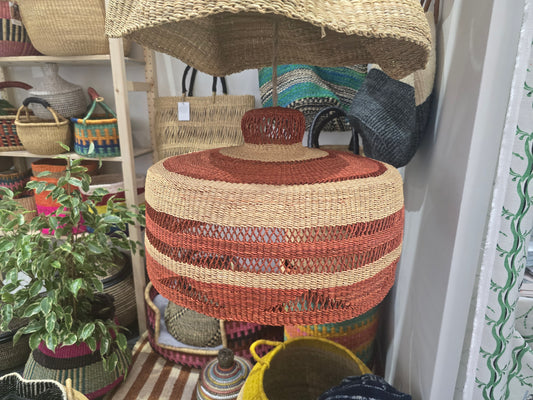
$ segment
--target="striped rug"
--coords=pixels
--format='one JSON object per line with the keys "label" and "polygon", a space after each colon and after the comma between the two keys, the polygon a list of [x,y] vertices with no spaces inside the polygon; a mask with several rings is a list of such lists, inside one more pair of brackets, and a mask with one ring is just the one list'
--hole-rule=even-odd
{"label": "striped rug", "polygon": [[196,400],[195,392],[196,386],[199,376],[199,370],[181,366],[166,360],[151,350],[146,331],[140,338],[133,348],[133,359],[132,366],[126,380],[110,398],[114,400],[150,400],[169,399]]}

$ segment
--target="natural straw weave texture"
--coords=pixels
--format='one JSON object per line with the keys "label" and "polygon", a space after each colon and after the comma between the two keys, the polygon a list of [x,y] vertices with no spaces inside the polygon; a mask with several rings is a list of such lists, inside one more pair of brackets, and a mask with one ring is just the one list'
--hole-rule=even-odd
{"label": "natural straw weave texture", "polygon": [[126,36],[143,45],[178,58],[201,71],[217,76],[224,76],[238,71],[272,65],[273,55],[273,24],[277,20],[278,31],[277,64],[304,64],[320,66],[342,66],[370,63],[379,64],[391,77],[400,78],[425,66],[431,43],[429,28],[419,0],[295,0],[291,1],[275,0],[197,0],[187,1],[165,0],[110,0],[106,22],[106,33],[112,37]]}
{"label": "natural straw weave texture", "polygon": [[146,253],[148,274],[155,288],[166,298],[180,305],[216,318],[274,325],[316,324],[343,321],[360,315],[380,303],[394,283],[396,265],[401,251],[404,215],[402,180],[398,171],[389,165],[349,153],[306,148],[301,145],[306,120],[300,111],[282,108],[267,108],[248,111],[241,121],[245,145],[172,157],[155,164],[148,170],[146,185]]}
{"label": "natural straw weave texture", "polygon": [[[25,149],[29,152],[38,155],[52,155],[62,153],[66,151],[59,143],[70,145],[71,139],[71,134],[69,122],[63,116],[58,116],[52,108],[47,108],[53,117],[53,121],[39,119],[30,115],[28,107],[22,106],[18,109],[15,121],[18,135]],[[25,111],[25,116],[20,116],[23,110]]]}
{"label": "natural straw weave texture", "polygon": [[67,1],[47,0],[17,0],[25,26],[35,48],[45,55],[54,56],[65,56],[109,54],[109,49],[108,41],[105,35],[104,27],[105,23],[105,0],[71,0]]}
{"label": "natural straw weave texture", "polygon": [[2,0],[0,3],[0,22],[1,26],[0,35],[0,57],[19,56],[38,55],[39,53],[33,46],[25,28],[19,20],[19,23],[14,23],[11,9],[12,5],[12,2],[6,0]]}
{"label": "natural straw weave texture", "polygon": [[[261,340],[254,343],[250,349],[257,363],[253,368],[240,393],[238,399],[247,400],[316,400],[321,393],[337,384],[344,378],[348,376],[358,376],[371,371],[352,353],[344,347],[327,339],[306,337],[301,337],[278,343]],[[267,344],[276,347],[262,358],[258,357],[254,349],[258,344]]]}

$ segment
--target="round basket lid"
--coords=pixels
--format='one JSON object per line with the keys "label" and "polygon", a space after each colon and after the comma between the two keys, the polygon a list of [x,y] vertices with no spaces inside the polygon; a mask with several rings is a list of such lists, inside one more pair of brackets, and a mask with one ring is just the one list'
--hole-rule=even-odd
{"label": "round basket lid", "polygon": [[320,66],[341,66],[370,63],[376,63],[393,78],[401,78],[425,66],[431,45],[430,30],[419,0],[294,0],[290,1],[278,0],[198,0],[186,1],[164,0],[110,0],[106,17],[106,33],[112,37],[126,36],[138,43],[161,52],[169,54],[202,71],[218,77],[248,69],[272,65],[274,44],[279,64],[304,64]]}
{"label": "round basket lid", "polygon": [[232,350],[228,348],[224,348],[219,351],[217,358],[211,361],[205,366],[201,372],[197,387],[197,400],[236,399],[246,379],[252,368],[251,364],[245,359],[234,355]]}
{"label": "round basket lid", "polygon": [[248,111],[241,122],[245,144],[239,146],[205,151],[167,158],[149,168],[146,183],[146,251],[148,272],[155,288],[166,298],[180,305],[216,318],[274,325],[313,324],[344,321],[360,315],[380,303],[393,284],[396,266],[401,250],[404,215],[402,180],[398,170],[387,164],[345,152],[306,148],[301,145],[306,120],[300,111],[282,108],[267,108]]}

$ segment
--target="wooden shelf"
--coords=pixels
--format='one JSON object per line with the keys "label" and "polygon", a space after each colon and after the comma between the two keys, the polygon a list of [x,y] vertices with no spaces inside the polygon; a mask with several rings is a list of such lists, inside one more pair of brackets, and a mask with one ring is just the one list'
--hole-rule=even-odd
{"label": "wooden shelf", "polygon": [[[35,158],[52,158],[58,155],[39,155],[22,150],[20,151],[16,151],[0,152],[0,157],[12,157]],[[137,157],[151,153],[153,149],[147,148],[143,148],[139,149],[134,149],[134,157]],[[116,157],[106,157],[102,158],[102,161],[107,162],[123,162],[123,156],[118,156]],[[73,152],[63,153],[60,155],[68,155],[75,159],[83,158],[90,159],[99,159],[97,158],[90,158],[81,156]]]}
{"label": "wooden shelf", "polygon": [[[86,65],[108,63],[111,61],[110,55],[91,55],[87,56],[64,56],[60,57],[52,56],[28,56],[6,57],[0,57],[0,65],[7,66],[21,66],[35,64],[49,63],[72,64],[81,64]],[[144,64],[144,60],[125,57],[125,61],[140,64]]]}

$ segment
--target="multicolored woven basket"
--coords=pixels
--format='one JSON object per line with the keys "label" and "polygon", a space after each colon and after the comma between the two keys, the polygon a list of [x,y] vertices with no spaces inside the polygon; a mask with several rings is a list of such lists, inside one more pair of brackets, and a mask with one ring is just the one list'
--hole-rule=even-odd
{"label": "multicolored woven basket", "polygon": [[[201,348],[171,346],[161,343],[160,339],[162,323],[162,316],[164,313],[154,302],[159,294],[149,281],[145,291],[145,301],[147,316],[147,328],[149,341],[154,351],[166,359],[182,365],[194,368],[203,368],[212,358],[217,356],[218,349],[208,350]],[[231,349],[236,355],[252,361],[252,356],[249,351],[250,345],[255,341],[261,339],[280,340],[283,336],[283,329],[280,327],[260,325],[246,322],[228,321],[222,321],[221,326],[223,345]],[[261,354],[268,352],[268,346],[261,346],[257,351]]]}
{"label": "multicolored woven basket", "polygon": [[31,175],[31,170],[28,170],[20,172],[12,168],[8,170],[0,172],[0,187],[4,187],[11,190],[14,194],[14,198],[18,198],[25,197],[32,194],[25,187],[27,182],[29,182]]}
{"label": "multicolored woven basket", "polygon": [[[71,118],[71,120],[74,124],[74,151],[78,154],[88,157],[109,157],[120,156],[120,149],[117,120],[115,112],[104,102],[104,98],[98,95],[93,88],[89,88],[89,94],[93,101],[89,110],[83,119]],[[103,117],[92,116],[97,105],[104,109],[107,114]],[[94,146],[94,152],[89,153],[91,142]]]}
{"label": "multicolored woven basket", "polygon": [[[16,124],[14,124],[16,116],[17,109],[12,107],[10,104],[5,104],[5,107],[1,107],[0,112],[0,151],[8,151],[25,150],[17,134]],[[33,87],[21,81],[5,81],[0,83],[0,89],[15,88],[21,88],[27,90],[31,89]],[[0,8],[2,7],[2,3],[0,3]]]}
{"label": "multicolored woven basket", "polygon": [[0,33],[0,57],[23,56],[38,55],[39,53],[32,44],[25,28],[18,13],[18,5],[11,1],[0,1],[0,22],[1,26]]}
{"label": "multicolored woven basket", "polygon": [[313,325],[284,326],[285,338],[287,340],[297,337],[307,336],[323,338],[331,340],[344,346],[351,351],[368,366],[373,365],[374,349],[381,311],[380,304],[369,311],[362,315],[347,321],[336,323]]}
{"label": "multicolored woven basket", "polygon": [[345,152],[305,148],[301,144],[305,128],[305,118],[300,111],[276,107],[248,111],[241,122],[245,145],[170,157],[155,164],[148,171],[146,185],[146,258],[150,280],[161,295],[177,304],[216,318],[274,325],[320,324],[344,321],[363,314],[381,302],[394,283],[396,266],[401,253],[404,216],[403,183],[398,170],[384,163]]}
{"label": "multicolored woven basket", "polygon": [[[86,344],[64,346],[59,348],[54,352],[50,351],[42,342],[30,355],[26,363],[23,375],[25,379],[52,379],[65,385],[67,378],[71,378],[73,388],[84,394],[89,399],[96,399],[101,397],[115,388],[122,382],[123,376],[118,374],[118,370],[109,372],[104,369],[102,360],[98,353],[93,353]],[[125,358],[122,362],[127,365],[128,361]],[[118,357],[122,357],[121,353]]]}

